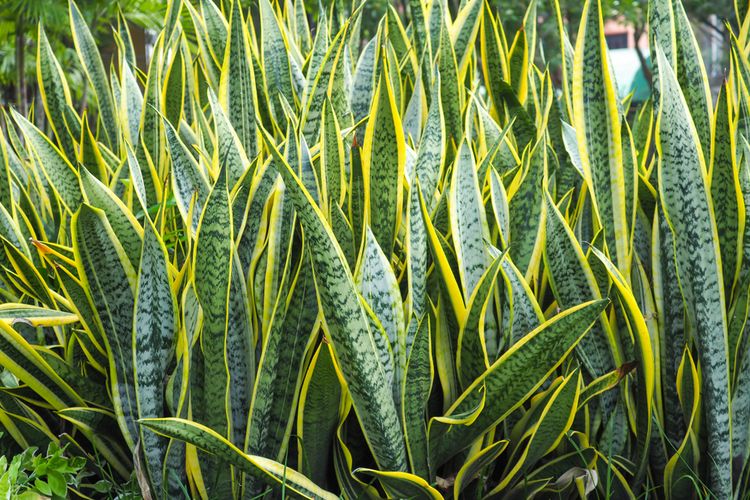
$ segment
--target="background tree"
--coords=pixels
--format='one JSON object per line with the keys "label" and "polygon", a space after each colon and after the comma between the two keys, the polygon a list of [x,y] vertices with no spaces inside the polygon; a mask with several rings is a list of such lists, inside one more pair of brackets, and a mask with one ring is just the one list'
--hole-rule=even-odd
{"label": "background tree", "polygon": [[[737,28],[737,22],[733,2],[726,0],[711,2],[704,0],[682,0],[683,5],[697,32],[713,35],[721,39],[727,45],[729,41],[729,32],[724,21]],[[544,22],[544,20],[554,20],[554,9],[552,0],[537,0],[537,13],[539,18],[538,33],[541,48],[537,57],[547,58],[539,62],[549,63],[553,68],[559,66],[559,53],[557,27],[555,22]],[[623,23],[633,28],[636,41],[647,31],[648,0],[603,0],[604,11],[611,18],[620,19]],[[511,39],[516,30],[521,27],[526,7],[524,3],[513,0],[492,0],[492,4],[500,16],[507,36]],[[565,21],[568,34],[573,44],[577,34],[583,2],[579,0],[559,0],[561,12]],[[636,50],[647,78],[650,82],[650,71],[648,61],[649,55],[636,46]],[[725,58],[729,51],[721,51]],[[728,59],[721,62],[728,65]]]}
{"label": "background tree", "polygon": [[[0,102],[12,102],[24,114],[36,96],[36,88],[28,83],[34,80],[37,30],[38,23],[42,23],[51,45],[67,74],[69,83],[76,98],[80,99],[85,90],[84,80],[75,55],[68,22],[68,0],[3,0],[0,4]],[[83,14],[90,22],[89,26],[104,54],[113,52],[115,42],[111,34],[111,26],[116,25],[119,11],[133,25],[144,28],[157,28],[162,22],[165,4],[159,0],[82,0],[77,3]]]}

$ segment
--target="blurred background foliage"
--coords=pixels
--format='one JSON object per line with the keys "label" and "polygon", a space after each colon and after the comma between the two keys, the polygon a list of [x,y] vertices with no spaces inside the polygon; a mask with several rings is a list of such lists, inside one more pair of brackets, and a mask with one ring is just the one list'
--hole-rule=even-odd
{"label": "blurred background foliage", "polygon": [[[38,98],[34,84],[37,26],[42,23],[52,46],[67,75],[74,101],[84,108],[87,98],[83,76],[75,55],[68,25],[68,0],[0,0],[0,104],[11,104],[25,114]],[[165,14],[165,3],[161,0],[80,0],[78,4],[85,17],[90,21],[90,27],[102,52],[105,65],[115,52],[115,41],[111,29],[124,19],[130,24],[138,54],[139,67],[145,68],[147,47],[152,40],[152,35],[162,22]],[[732,1],[682,0],[697,33],[728,43],[728,30],[725,23],[735,20]],[[538,35],[541,49],[537,52],[538,64],[549,65],[554,75],[559,65],[559,52],[552,3],[548,0],[537,0]],[[604,7],[610,18],[632,29],[637,41],[646,28],[647,0],[604,0]],[[378,22],[390,4],[404,19],[408,19],[408,0],[365,0],[361,33],[364,41],[376,33]],[[507,39],[512,40],[514,34],[522,25],[527,3],[514,0],[487,0],[501,18]],[[306,5],[310,19],[314,24],[323,9],[330,15],[349,12],[351,1],[361,5],[362,0],[309,0]],[[574,40],[581,13],[583,2],[579,0],[559,0],[570,38]],[[707,60],[707,67],[715,67],[709,76],[716,88],[722,81],[728,61],[722,60],[715,61]],[[649,74],[647,52],[636,48],[648,81]],[[449,7],[455,12],[463,0],[447,0]],[[245,8],[251,8],[258,0],[242,0]],[[225,9],[230,2],[226,0],[203,0],[214,1]],[[730,51],[717,51],[723,58]],[[185,0],[197,4],[201,0]]]}
{"label": "blurred background foliage", "polygon": [[[697,37],[714,37],[728,44],[729,34],[726,23],[736,23],[733,3],[729,0],[683,0],[683,5],[693,24]],[[537,54],[539,65],[549,64],[554,71],[559,65],[559,53],[557,27],[554,20],[553,2],[546,0],[537,0],[538,35],[540,43],[540,50]],[[607,16],[633,29],[636,41],[647,30],[648,0],[603,0],[603,9]],[[521,28],[528,3],[515,0],[487,0],[501,20],[507,38],[510,44],[516,31]],[[408,11],[408,0],[367,0],[367,6],[363,23],[363,35],[368,39],[377,29],[377,23],[391,2],[402,16]],[[566,28],[573,44],[576,36],[584,3],[582,0],[559,0],[560,8],[567,25]],[[727,51],[718,51],[723,59],[716,62],[720,67],[728,68]],[[454,15],[463,0],[447,0]],[[719,70],[713,81],[717,89],[723,79],[723,71]],[[318,10],[316,5],[310,4],[307,11],[312,14]],[[648,50],[641,54],[645,60],[648,56]],[[545,58],[545,54],[550,54],[550,59]]]}
{"label": "blurred background foliage", "polygon": [[[35,99],[36,41],[38,34],[37,25],[41,23],[67,77],[76,102],[82,101],[84,90],[84,80],[74,50],[70,32],[67,0],[0,0],[0,104],[11,103],[24,112]],[[161,0],[79,0],[78,4],[83,14],[90,22],[89,26],[105,56],[114,53],[115,41],[112,35],[112,27],[117,25],[119,17],[127,20],[138,34],[145,30],[158,28],[164,17],[165,3]]]}

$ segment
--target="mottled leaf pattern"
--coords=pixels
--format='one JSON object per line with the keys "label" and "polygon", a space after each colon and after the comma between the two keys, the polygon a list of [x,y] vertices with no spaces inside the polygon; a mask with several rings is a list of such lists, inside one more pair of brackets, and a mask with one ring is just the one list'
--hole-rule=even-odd
{"label": "mottled leaf pattern", "polygon": [[[143,498],[399,498],[746,497],[750,479],[750,238],[745,211],[750,199],[750,15],[740,0],[706,57],[692,28],[695,5],[677,0],[651,0],[639,3],[652,62],[644,71],[654,94],[644,102],[617,80],[621,54],[608,50],[610,20],[624,5],[588,0],[578,6],[529,0],[515,26],[508,10],[481,0],[410,0],[377,10],[372,2],[336,0],[316,6],[302,0],[169,0],[162,5],[163,27],[143,48],[139,25],[155,21],[136,4],[94,12],[69,1],[67,35],[48,20],[26,39],[37,75],[0,115],[0,446],[12,456],[30,447],[65,446],[66,455],[87,457],[87,468],[117,485],[135,476]],[[718,59],[726,65],[721,90],[707,77]],[[88,482],[70,493],[91,496]],[[34,28],[25,13],[18,32]]]}
{"label": "mottled leaf pattern", "polygon": [[728,495],[731,488],[731,471],[728,363],[725,305],[718,235],[707,180],[707,169],[697,133],[678,82],[663,52],[657,50],[660,74],[660,90],[661,100],[655,140],[659,149],[659,187],[665,215],[674,235],[675,255],[677,270],[691,323],[694,327],[700,347],[700,358],[703,371],[702,394],[709,418],[707,424],[708,451],[712,457],[710,468],[711,488],[715,495]]}

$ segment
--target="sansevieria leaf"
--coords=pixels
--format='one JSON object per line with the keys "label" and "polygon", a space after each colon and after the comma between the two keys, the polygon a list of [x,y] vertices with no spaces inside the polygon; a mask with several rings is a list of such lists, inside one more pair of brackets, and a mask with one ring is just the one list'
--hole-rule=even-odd
{"label": "sansevieria leaf", "polygon": [[326,324],[329,330],[336,361],[346,383],[369,445],[379,466],[386,470],[398,471],[406,469],[406,453],[394,401],[382,367],[379,362],[373,336],[376,332],[371,332],[344,256],[322,214],[297,176],[278,151],[270,138],[263,132],[265,140],[291,193],[312,254],[317,289]]}
{"label": "sansevieria leaf", "polygon": [[13,116],[37,158],[44,174],[67,209],[72,213],[77,209],[82,200],[81,192],[78,183],[78,176],[76,171],[60,150],[36,127],[24,117],[14,111]]}
{"label": "sansevieria leaf", "polygon": [[211,429],[200,424],[177,418],[165,418],[163,419],[145,419],[140,423],[153,431],[168,437],[182,440],[214,455],[245,473],[257,478],[267,484],[275,491],[281,492],[286,490],[290,494],[303,498],[318,499],[335,499],[336,496],[318,487],[303,475],[275,461],[262,457],[245,454],[231,443]]}
{"label": "sansevieria leaf", "polygon": [[72,220],[73,245],[78,271],[90,295],[97,314],[96,320],[104,333],[109,362],[108,373],[118,423],[129,446],[134,447],[137,440],[138,432],[136,421],[138,417],[133,358],[132,334],[137,273],[125,253],[105,215],[102,211],[83,204]]}
{"label": "sansevieria leaf", "polygon": [[93,88],[96,96],[102,125],[107,142],[111,147],[116,148],[119,142],[119,136],[114,126],[118,123],[114,100],[102,60],[94,39],[89,29],[88,22],[83,16],[75,3],[71,0],[69,4],[69,15],[74,44],[85,73]]}
{"label": "sansevieria leaf", "polygon": [[[172,289],[166,250],[154,226],[149,222],[144,231],[143,246],[136,290],[132,343],[133,347],[133,363],[135,387],[139,418],[157,418],[164,415],[164,397],[162,388],[167,375],[167,368],[177,330],[176,302]],[[163,488],[162,469],[168,442],[148,431],[141,429],[140,435],[148,473],[154,494],[162,497]]]}
{"label": "sansevieria leaf", "polygon": [[626,215],[626,200],[635,194],[626,192],[620,117],[614,80],[608,57],[603,25],[601,0],[588,0],[583,8],[581,25],[577,38],[574,63],[573,92],[574,120],[581,162],[591,194],[594,207],[600,226],[604,231],[609,252],[621,271],[628,275],[630,231]]}
{"label": "sansevieria leaf", "polygon": [[429,431],[431,456],[433,466],[440,466],[455,454],[471,445],[472,441],[479,437],[503,419],[525,399],[531,392],[542,384],[548,374],[562,362],[563,355],[572,350],[607,304],[606,300],[585,303],[567,310],[544,323],[521,340],[490,366],[488,370],[469,387],[464,392],[446,413],[446,418],[474,408],[481,393],[487,392],[485,406],[469,425],[448,425],[432,420]]}
{"label": "sansevieria leaf", "polygon": [[401,123],[389,78],[381,74],[375,93],[374,102],[364,139],[362,162],[365,185],[365,208],[374,235],[386,255],[391,255],[400,220],[403,195],[403,177],[405,158],[405,145]]}
{"label": "sansevieria leaf", "polygon": [[729,410],[729,388],[727,328],[719,242],[707,179],[707,169],[699,138],[682,91],[673,71],[663,52],[657,47],[661,101],[657,121],[656,142],[659,153],[659,187],[662,205],[674,239],[677,272],[691,323],[694,328],[699,345],[703,389],[701,394],[707,417],[708,452],[712,458],[710,465],[711,491],[719,497],[731,495],[731,428]]}
{"label": "sansevieria leaf", "polygon": [[23,304],[11,303],[0,304],[0,321],[11,326],[16,322],[24,323],[36,326],[54,326],[74,323],[78,321],[78,316],[72,313]]}
{"label": "sansevieria leaf", "polygon": [[[207,200],[198,228],[194,259],[194,286],[204,317],[200,341],[203,354],[203,400],[199,402],[199,414],[208,427],[231,441],[242,439],[234,433],[230,397],[230,380],[227,345],[230,284],[232,273],[233,252],[231,214],[226,183],[226,169],[222,168],[221,173]],[[218,463],[214,463],[209,470],[209,479],[216,475],[219,489],[216,494],[229,492],[227,470],[221,471]]]}
{"label": "sansevieria leaf", "polygon": [[255,157],[258,151],[258,137],[256,127],[256,111],[258,107],[255,89],[254,65],[258,63],[252,60],[252,54],[248,39],[248,35],[239,0],[234,0],[229,23],[228,41],[223,56],[219,97],[221,103],[238,136],[247,156],[251,159]]}

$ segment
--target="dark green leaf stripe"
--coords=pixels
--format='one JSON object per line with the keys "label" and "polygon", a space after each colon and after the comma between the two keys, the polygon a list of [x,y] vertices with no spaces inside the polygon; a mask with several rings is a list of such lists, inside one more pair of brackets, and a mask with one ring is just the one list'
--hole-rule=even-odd
{"label": "dark green leaf stripe", "polygon": [[214,57],[219,61],[224,53],[227,41],[228,31],[227,22],[216,4],[213,2],[205,0],[200,0],[202,19],[205,24],[207,36]]}
{"label": "dark green leaf stripe", "polygon": [[500,92],[499,85],[503,78],[507,76],[507,63],[505,56],[499,37],[497,23],[497,18],[492,14],[490,6],[486,5],[481,21],[480,42],[482,69],[485,83],[496,115],[501,119],[504,115],[503,102],[500,97]]}
{"label": "dark green leaf stripe", "polygon": [[[130,145],[126,145],[126,152],[127,156],[126,163],[133,185],[133,190],[134,196],[140,205],[141,210],[145,213],[148,212],[149,202],[146,187],[140,165]],[[137,208],[134,199],[134,209]]]}
{"label": "dark green leaf stripe", "polygon": [[273,194],[272,206],[270,206],[269,229],[265,252],[264,275],[262,279],[262,291],[258,292],[259,283],[255,282],[258,307],[262,307],[262,325],[267,332],[272,316],[278,312],[274,311],[279,296],[285,296],[288,279],[288,252],[296,218],[294,212],[293,203],[283,183],[279,177],[277,188]]}
{"label": "dark green leaf stripe", "polygon": [[[203,63],[203,68],[207,79],[211,87],[216,88],[220,80],[220,73],[221,71],[219,58],[216,57],[211,45],[207,31],[206,25],[201,14],[189,2],[184,5],[190,15],[193,26],[195,29],[195,37],[198,47],[198,51],[200,59]],[[224,46],[222,46],[219,54],[224,54]],[[224,33],[226,37],[226,25],[224,25]]]}
{"label": "dark green leaf stripe", "polygon": [[425,93],[421,79],[418,76],[411,96],[404,112],[403,121],[404,134],[406,143],[418,144],[421,135],[423,108],[425,99],[424,95]]}
{"label": "dark green leaf stripe", "polygon": [[704,154],[707,157],[711,149],[712,107],[711,89],[703,61],[702,53],[692,29],[690,21],[681,0],[673,0],[674,14],[674,25],[677,53],[677,76],[697,131]]}
{"label": "dark green leaf stripe", "polygon": [[[458,144],[460,138],[458,131],[462,129],[461,120],[462,98],[455,52],[450,39],[447,26],[444,21],[440,26],[440,42],[439,47],[438,70],[440,78],[440,98],[445,119],[445,129],[448,141],[452,140],[454,145]],[[435,4],[442,4],[438,0]]]}
{"label": "dark green leaf stripe", "polygon": [[[690,21],[680,0],[650,0],[648,18],[649,24],[649,38],[652,60],[657,60],[656,45],[660,46],[667,60],[672,67],[683,90],[684,96],[693,119],[704,155],[708,156],[711,149],[712,125],[711,93],[700,49],[691,27]],[[660,92],[659,77],[659,68],[657,64],[654,68],[654,91],[657,98]],[[655,104],[659,105],[659,99],[655,100]]]}
{"label": "dark green leaf stripe", "polygon": [[[157,180],[163,172],[153,172],[157,168],[164,169],[166,154],[164,150],[164,133],[162,129],[162,119],[158,112],[161,108],[160,70],[158,58],[154,57],[150,63],[144,92],[144,101],[139,130],[140,137],[135,147],[136,157],[141,168],[149,206],[156,203],[156,192]],[[160,50],[162,41],[161,37],[156,43],[155,50]],[[152,170],[151,165],[156,166]],[[150,164],[147,157],[151,160]]]}
{"label": "dark green leaf stripe", "polygon": [[[377,54],[377,38],[374,38],[366,44],[359,57],[353,77],[351,96],[351,108],[355,122],[358,121],[368,115],[375,87],[377,83],[376,78]],[[318,37],[323,30],[322,27],[318,31],[318,36],[316,36],[316,44]],[[357,137],[362,138],[363,134]]]}
{"label": "dark green leaf stripe", "polygon": [[415,164],[415,176],[419,181],[425,194],[428,207],[431,211],[435,204],[435,193],[443,171],[445,144],[445,124],[443,116],[440,88],[440,76],[437,74],[431,93],[432,101],[429,108],[427,120],[422,133],[417,152],[417,158]]}
{"label": "dark green leaf stripe", "polygon": [[37,79],[41,84],[39,88],[47,117],[57,138],[58,144],[69,159],[75,158],[75,151],[73,145],[73,137],[77,137],[80,132],[80,125],[75,118],[71,124],[67,123],[67,117],[76,116],[68,111],[73,107],[68,86],[60,65],[50,45],[45,32],[40,23],[38,33],[37,60]]}
{"label": "dark green leaf stripe", "polygon": [[485,339],[486,317],[492,306],[493,291],[501,268],[501,262],[505,257],[505,253],[495,258],[481,278],[468,301],[466,322],[461,327],[458,338],[458,345],[456,365],[459,378],[462,388],[466,388],[486,370],[490,364]]}
{"label": "dark green leaf stripe", "polygon": [[543,138],[534,148],[528,147],[524,153],[522,179],[517,191],[512,195],[509,202],[510,232],[511,237],[510,248],[510,257],[528,280],[535,272],[540,260],[544,241],[544,232],[540,230],[544,225],[545,214],[543,200],[542,187],[546,184],[547,174],[546,142]]}
{"label": "dark green leaf stripe", "polygon": [[338,205],[334,204],[331,209],[331,227],[336,239],[344,252],[346,260],[351,270],[355,270],[357,257],[356,254],[355,243],[352,228],[343,211]]}
{"label": "dark green leaf stripe", "polygon": [[[428,249],[427,236],[419,198],[420,181],[416,176],[409,190],[409,197],[407,217],[407,250],[406,255],[407,263],[408,299],[411,311],[420,320],[427,311],[427,278],[426,273],[428,262]],[[410,339],[407,338],[407,350],[411,344]]]}
{"label": "dark green leaf stripe", "polygon": [[208,96],[215,127],[216,143],[213,160],[214,165],[226,164],[228,186],[231,190],[241,178],[249,164],[242,145],[229,120],[217,100],[212,90],[209,89]]}
{"label": "dark green leaf stripe", "polygon": [[464,4],[459,12],[452,28],[455,34],[453,41],[454,49],[458,65],[459,75],[463,75],[473,52],[474,44],[480,25],[484,4],[481,0],[470,0]]}
{"label": "dark green leaf stripe", "polygon": [[740,239],[740,218],[744,213],[744,208],[739,180],[739,171],[735,158],[736,147],[732,121],[732,104],[727,92],[732,92],[725,83],[719,93],[714,121],[713,147],[711,149],[709,172],[711,195],[719,240],[725,293],[728,297],[738,276],[742,246]]}
{"label": "dark green leaf stripe", "polygon": [[310,152],[307,142],[303,136],[300,135],[299,152],[300,175],[306,188],[310,193],[316,203],[321,207],[321,182],[320,177],[316,172],[315,168],[312,163]]}
{"label": "dark green leaf stripe", "polygon": [[519,150],[521,150],[528,144],[533,143],[537,136],[536,127],[532,118],[527,111],[514,92],[512,87],[504,81],[500,81],[497,86],[497,93],[498,99],[506,105],[509,117],[516,120],[512,123]]}
{"label": "dark green leaf stripe", "polygon": [[331,208],[333,204],[342,205],[345,195],[345,163],[344,150],[339,124],[331,102],[327,100],[324,106],[322,126],[321,169],[323,173],[320,177],[324,199],[328,201],[326,206]]}
{"label": "dark green leaf stripe", "polygon": [[268,164],[259,166],[255,176],[251,176],[248,170],[241,184],[252,183],[243,188],[250,190],[250,201],[243,207],[234,206],[233,211],[236,220],[238,216],[237,212],[242,209],[242,224],[235,237],[239,240],[237,251],[241,262],[242,269],[249,269],[259,236],[259,232],[262,221],[261,215],[269,196],[276,183],[278,176],[276,169]]}
{"label": "dark green leaf stripe", "polygon": [[103,184],[90,173],[85,168],[81,174],[81,182],[89,205],[104,212],[119,242],[122,246],[133,268],[138,268],[141,255],[142,236],[143,230],[128,208],[124,204],[108,187]]}
{"label": "dark green leaf stripe", "polygon": [[240,266],[240,262],[237,252],[232,252],[231,278],[228,301],[227,329],[226,334],[226,346],[227,364],[229,379],[229,388],[228,403],[233,427],[232,431],[233,441],[238,445],[244,442],[250,405],[251,391],[254,382],[255,370],[255,357],[252,351],[252,344],[254,337],[251,314],[249,310],[249,296],[246,285],[246,280]]}
{"label": "dark green leaf stripe", "polygon": [[[171,123],[165,122],[166,136],[171,158],[172,170],[171,174],[173,191],[178,208],[183,219],[193,231],[197,230],[203,208],[210,191],[210,187],[200,166],[182,141]],[[192,212],[192,220],[187,219]]]}
{"label": "dark green leaf stripe", "polygon": [[490,194],[493,211],[495,217],[495,221],[499,234],[502,249],[507,248],[510,237],[510,231],[509,227],[510,223],[509,209],[507,193],[498,173],[493,168],[490,172]]}
{"label": "dark green leaf stripe", "polygon": [[660,331],[660,362],[666,436],[677,447],[685,434],[685,425],[677,389],[677,374],[679,365],[683,356],[686,338],[685,331],[685,307],[677,275],[673,234],[664,216],[663,210],[660,205],[654,219],[652,254],[652,281]]}
{"label": "dark green leaf stripe", "polygon": [[317,299],[310,260],[304,256],[289,292],[292,296],[286,306],[284,293],[279,298],[262,358],[260,362],[253,398],[252,416],[249,426],[249,437],[248,452],[283,460],[292,429],[294,407],[302,380],[304,355],[310,343],[318,313]]}
{"label": "dark green leaf stripe", "polygon": [[123,128],[125,139],[131,143],[137,143],[139,136],[139,127],[143,105],[143,98],[137,81],[134,75],[129,63],[123,63],[121,69],[122,87],[119,108],[121,119],[125,125]]}
{"label": "dark green leaf stripe", "polygon": [[331,454],[339,417],[339,409],[342,392],[334,364],[332,353],[329,346],[323,342],[318,348],[311,362],[300,392],[299,411],[297,419],[297,427],[300,439],[300,470],[311,478],[316,484],[325,485],[327,476],[331,466]]}
{"label": "dark green leaf stripe", "polygon": [[163,76],[164,82],[163,99],[163,109],[165,117],[172,123],[179,124],[182,119],[186,119],[187,109],[185,106],[187,68],[183,51],[177,46],[170,51],[170,57],[165,60],[166,68]]}
{"label": "dark green leaf stripe", "polygon": [[436,57],[440,48],[440,40],[442,27],[446,22],[446,11],[448,8],[448,4],[444,1],[437,1],[428,3],[428,23],[429,45],[432,51],[432,58]]}
{"label": "dark green leaf stripe", "polygon": [[263,66],[272,107],[276,115],[277,121],[281,121],[282,115],[280,104],[276,95],[280,94],[288,103],[293,104],[295,101],[288,50],[286,42],[281,30],[272,5],[268,0],[260,0],[260,15],[262,39]]}
{"label": "dark green leaf stripe", "polygon": [[398,282],[388,259],[378,244],[371,230],[368,226],[365,231],[365,238],[363,250],[355,277],[355,282],[362,297],[368,304],[377,318],[385,333],[396,362],[394,378],[394,396],[398,402],[400,397],[401,374],[405,371],[407,355],[406,346],[405,324],[402,301]]}
{"label": "dark green leaf stripe", "polygon": [[229,375],[227,363],[227,328],[230,279],[232,270],[232,238],[231,212],[226,185],[226,170],[222,169],[220,176],[206,202],[197,232],[194,262],[194,285],[204,316],[201,340],[205,362],[204,378],[206,382],[203,406],[207,425],[223,436],[229,436],[231,427],[228,398],[229,392]]}
{"label": "dark green leaf stripe", "polygon": [[393,400],[396,402],[401,401],[396,392],[400,387],[397,388],[397,384],[395,380],[396,372],[396,359],[386,332],[383,327],[379,319],[364,298],[360,296],[360,300],[369,325],[370,330],[372,333],[375,349],[379,359],[381,368],[383,369],[387,383],[391,385],[394,395]]}
{"label": "dark green leaf stripe", "polygon": [[414,31],[413,42],[417,58],[422,59],[428,47],[429,39],[426,32],[425,13],[424,3],[420,0],[409,0],[409,6],[411,17],[411,24]]}
{"label": "dark green leaf stripe", "polygon": [[[197,230],[193,264],[195,291],[203,313],[203,319],[200,340],[203,363],[201,400],[197,402],[202,421],[214,431],[235,443],[242,442],[243,436],[237,435],[237,428],[232,424],[242,424],[241,435],[244,430],[244,423],[233,420],[232,403],[241,404],[243,399],[233,400],[230,388],[230,374],[228,342],[230,298],[230,282],[233,275],[233,233],[231,211],[227,191],[226,168],[222,167],[219,177],[206,202]],[[211,495],[227,495],[231,491],[230,472],[217,462],[212,460],[204,465],[203,472],[207,477]]]}
{"label": "dark green leaf stripe", "polygon": [[516,33],[507,55],[508,61],[508,73],[509,81],[512,86],[513,92],[517,97],[519,102],[523,105],[527,101],[528,91],[529,65],[529,52],[527,34],[525,30],[519,29]]}
{"label": "dark green leaf stripe", "polygon": [[322,110],[331,79],[339,59],[343,57],[342,53],[345,46],[345,42],[348,25],[346,25],[336,36],[327,48],[324,57],[320,60],[319,67],[316,73],[309,75],[308,79],[312,84],[307,94],[307,99],[301,121],[303,134],[308,142],[313,143],[317,141],[322,114]]}
{"label": "dark green leaf stripe", "polygon": [[509,303],[510,319],[504,316],[503,320],[507,322],[505,337],[510,339],[513,344],[525,335],[536,328],[545,320],[540,307],[528,284],[521,273],[509,258],[502,260],[502,272],[506,290],[506,299]]}

